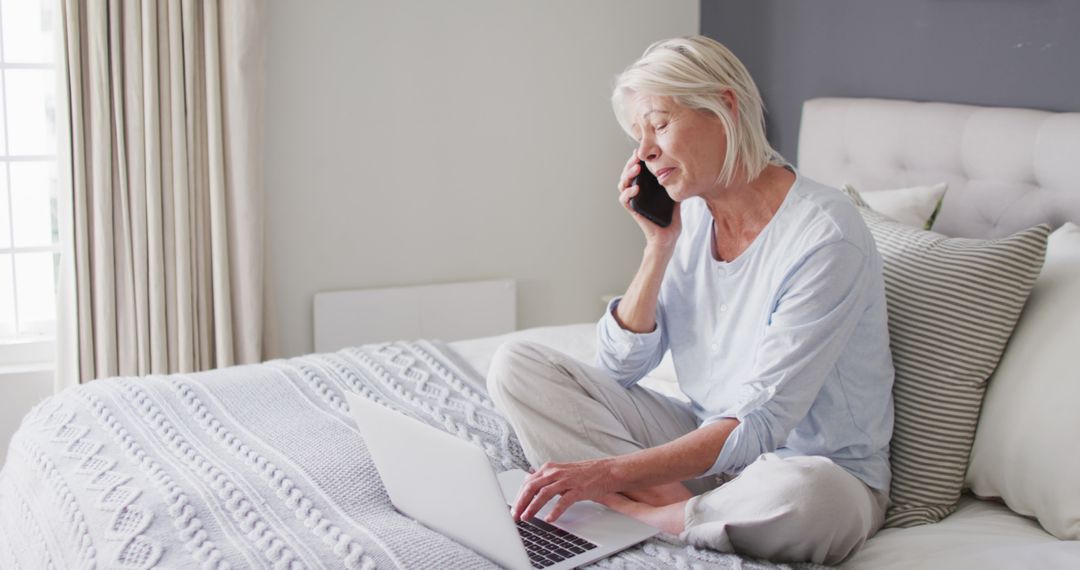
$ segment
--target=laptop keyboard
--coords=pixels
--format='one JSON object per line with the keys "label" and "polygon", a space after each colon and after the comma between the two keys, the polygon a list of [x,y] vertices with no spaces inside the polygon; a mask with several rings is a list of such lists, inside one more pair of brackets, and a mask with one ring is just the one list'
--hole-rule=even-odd
{"label": "laptop keyboard", "polygon": [[541,519],[533,518],[528,521],[517,521],[517,527],[526,549],[533,568],[545,568],[587,551],[597,548],[596,544],[549,524]]}

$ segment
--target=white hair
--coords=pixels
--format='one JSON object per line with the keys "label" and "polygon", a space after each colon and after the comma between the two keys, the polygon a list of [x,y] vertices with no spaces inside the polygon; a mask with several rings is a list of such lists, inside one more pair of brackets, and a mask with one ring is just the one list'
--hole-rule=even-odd
{"label": "white hair", "polygon": [[[764,105],[758,90],[746,68],[730,50],[715,40],[701,35],[660,41],[649,46],[641,57],[617,77],[612,100],[617,120],[627,133],[631,133],[631,120],[625,99],[634,94],[670,97],[683,107],[710,111],[722,121],[726,135],[727,151],[718,181],[725,185],[733,184],[736,170],[740,166],[748,181],[753,180],[770,164],[783,164],[784,160],[770,145],[765,136]],[[725,90],[733,93],[737,111],[733,114],[722,97]]]}

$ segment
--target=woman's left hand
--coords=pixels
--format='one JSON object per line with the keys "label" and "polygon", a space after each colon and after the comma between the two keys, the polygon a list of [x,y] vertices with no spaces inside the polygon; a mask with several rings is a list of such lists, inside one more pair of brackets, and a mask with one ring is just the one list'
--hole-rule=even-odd
{"label": "woman's left hand", "polygon": [[556,505],[546,518],[549,523],[557,520],[573,503],[583,500],[594,500],[608,494],[621,491],[613,472],[615,457],[569,463],[546,463],[525,478],[512,512],[515,520],[529,520],[550,500],[557,495],[561,495]]}

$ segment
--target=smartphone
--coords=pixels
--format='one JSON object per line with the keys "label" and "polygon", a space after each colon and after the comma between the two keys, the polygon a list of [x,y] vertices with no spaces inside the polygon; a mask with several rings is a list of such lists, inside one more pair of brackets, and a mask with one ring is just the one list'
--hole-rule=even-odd
{"label": "smartphone", "polygon": [[660,184],[654,174],[649,171],[644,161],[639,161],[640,171],[633,183],[639,187],[638,194],[630,199],[630,204],[634,211],[661,227],[666,227],[671,224],[674,206],[675,202],[670,197],[664,188]]}

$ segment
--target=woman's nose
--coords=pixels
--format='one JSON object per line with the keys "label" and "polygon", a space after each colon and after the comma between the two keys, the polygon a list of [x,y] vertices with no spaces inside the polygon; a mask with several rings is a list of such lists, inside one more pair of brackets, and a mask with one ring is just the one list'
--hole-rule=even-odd
{"label": "woman's nose", "polygon": [[638,159],[648,162],[652,161],[659,157],[660,153],[660,150],[651,137],[643,137],[639,144],[637,151]]}

